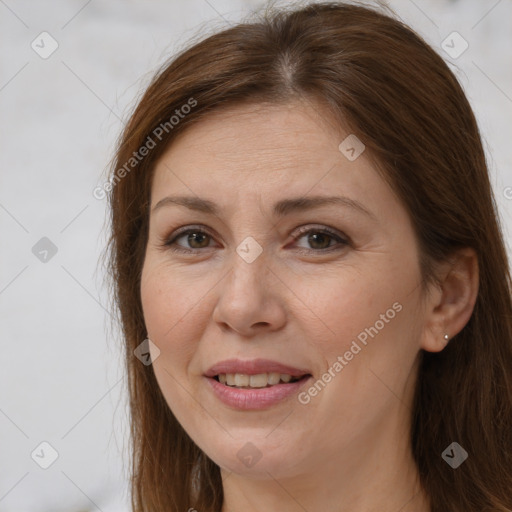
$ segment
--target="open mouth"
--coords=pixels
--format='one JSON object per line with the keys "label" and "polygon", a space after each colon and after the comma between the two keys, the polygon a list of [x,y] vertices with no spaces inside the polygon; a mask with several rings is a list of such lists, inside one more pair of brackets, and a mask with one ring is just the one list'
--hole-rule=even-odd
{"label": "open mouth", "polygon": [[309,374],[305,374],[301,376],[292,376],[288,374],[282,374],[275,372],[251,375],[238,373],[234,374],[219,374],[212,377],[216,381],[229,387],[241,389],[260,389],[272,387],[278,385],[289,384],[304,380],[312,376]]}

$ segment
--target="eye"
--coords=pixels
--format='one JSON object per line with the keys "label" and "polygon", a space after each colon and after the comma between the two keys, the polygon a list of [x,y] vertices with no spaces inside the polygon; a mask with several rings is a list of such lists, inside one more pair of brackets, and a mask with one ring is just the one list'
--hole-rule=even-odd
{"label": "eye", "polygon": [[[340,250],[351,243],[338,233],[325,226],[319,227],[303,226],[292,236],[296,240],[300,240],[307,237],[307,243],[311,245],[311,248],[298,248],[302,252],[329,252],[333,250]],[[210,242],[214,237],[201,227],[189,227],[186,229],[181,229],[174,233],[170,238],[165,240],[162,246],[173,251],[189,254],[197,253],[199,250],[211,247]],[[185,247],[177,242],[182,238],[189,246]],[[333,240],[338,243],[333,246],[331,243]]]}
{"label": "eye", "polygon": [[[177,252],[190,253],[195,253],[197,250],[206,248],[210,245],[207,242],[213,237],[203,229],[199,228],[190,227],[187,229],[180,229],[168,240],[164,242],[163,246]],[[176,242],[184,237],[187,243],[189,243],[191,248],[184,247]]]}
{"label": "eye", "polygon": [[[349,241],[335,231],[327,227],[317,227],[305,226],[300,228],[294,237],[297,241],[307,236],[307,242],[314,250],[314,252],[325,252],[333,250],[338,250],[349,244]],[[338,246],[329,244],[334,240],[334,241],[338,242]],[[306,247],[307,253],[312,251]]]}

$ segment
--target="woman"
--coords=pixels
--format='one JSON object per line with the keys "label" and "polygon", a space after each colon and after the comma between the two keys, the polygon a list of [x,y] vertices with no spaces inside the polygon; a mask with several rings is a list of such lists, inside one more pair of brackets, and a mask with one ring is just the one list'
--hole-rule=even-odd
{"label": "woman", "polygon": [[508,264],[477,124],[464,93],[446,64],[418,35],[392,17],[367,7],[330,3],[267,13],[261,20],[224,30],[183,51],[158,73],[137,106],[121,137],[111,180],[111,272],[124,332],[131,410],[133,452],[133,511],[251,511],[255,510],[469,512],[512,510],[512,314]]}

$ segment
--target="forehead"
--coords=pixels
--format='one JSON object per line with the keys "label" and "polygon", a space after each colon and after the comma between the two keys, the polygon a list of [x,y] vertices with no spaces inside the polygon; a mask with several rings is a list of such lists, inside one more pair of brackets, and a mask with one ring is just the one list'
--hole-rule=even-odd
{"label": "forehead", "polygon": [[392,193],[373,167],[364,152],[354,161],[347,159],[339,149],[340,143],[351,133],[335,124],[322,107],[306,102],[293,102],[285,105],[245,105],[211,113],[178,136],[157,163],[153,180],[152,201],[153,206],[167,194],[176,193],[209,197],[227,209],[232,202],[239,205],[250,197],[259,196],[261,201],[273,203],[282,197],[327,194],[340,194],[357,200],[379,195],[384,201],[389,201]]}
{"label": "forehead", "polygon": [[[175,162],[182,159],[207,160],[213,164],[217,161],[243,163],[241,170],[261,169],[262,162],[269,170],[288,164],[295,164],[302,161],[318,160],[318,150],[325,156],[338,157],[338,147],[340,134],[335,133],[335,125],[328,123],[310,103],[294,102],[289,104],[279,105],[260,104],[241,106],[213,112],[179,136],[168,150]],[[304,144],[306,138],[308,143]]]}

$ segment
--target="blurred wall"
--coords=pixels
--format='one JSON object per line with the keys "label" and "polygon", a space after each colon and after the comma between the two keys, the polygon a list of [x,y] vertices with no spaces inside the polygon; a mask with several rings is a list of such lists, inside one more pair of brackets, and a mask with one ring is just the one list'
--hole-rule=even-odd
{"label": "blurred wall", "polygon": [[[114,143],[136,97],[161,62],[186,44],[189,37],[225,27],[264,3],[257,1],[205,0],[150,1],[134,0],[60,0],[31,2],[27,0],[0,0],[0,117],[2,126],[0,160],[0,212],[1,234],[0,296],[2,369],[0,373],[0,512],[80,511],[99,510],[105,512],[128,511],[127,470],[122,464],[127,428],[125,389],[117,330],[109,330],[111,320],[103,269],[98,261],[105,244],[106,200],[94,196],[93,190],[104,181],[104,172],[113,153]],[[508,61],[512,47],[512,4],[507,0],[428,0],[393,0],[388,4],[444,56],[461,81],[475,110],[486,144],[492,178],[508,243],[511,224],[512,186],[511,159],[512,69]]]}

